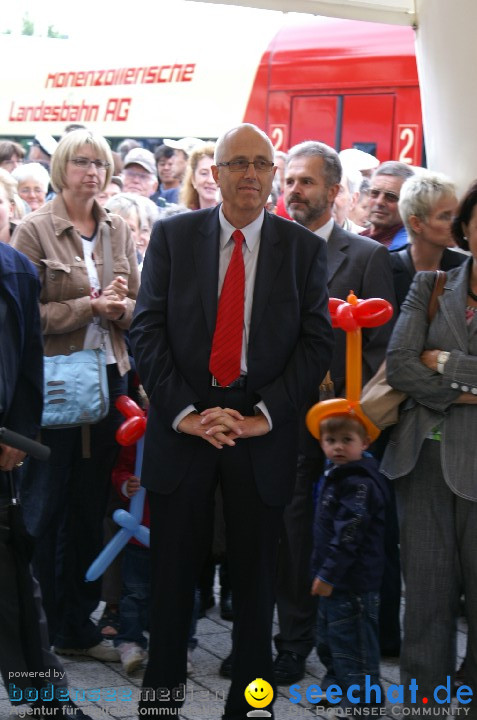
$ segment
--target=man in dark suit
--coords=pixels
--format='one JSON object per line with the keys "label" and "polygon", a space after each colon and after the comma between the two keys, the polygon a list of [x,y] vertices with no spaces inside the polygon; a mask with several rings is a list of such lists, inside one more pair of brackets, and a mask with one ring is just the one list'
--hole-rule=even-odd
{"label": "man in dark suit", "polygon": [[[229,720],[244,720],[250,708],[243,696],[246,686],[258,677],[273,683],[271,637],[277,552],[284,505],[291,499],[296,470],[299,410],[328,369],[333,341],[327,308],[326,273],[326,249],[323,241],[305,229],[263,211],[274,177],[273,148],[267,136],[255,126],[246,124],[228,131],[217,142],[213,172],[224,202],[214,209],[179,215],[156,223],[146,257],[131,337],[138,373],[150,400],[142,475],[148,494],[151,512],[152,602],[149,661],[144,680],[140,708],[179,708],[184,700],[187,642],[196,582],[208,548],[216,483],[221,482],[234,607],[232,682],[223,717]],[[229,293],[232,261],[242,264],[245,284],[239,291],[242,316],[235,377],[218,378],[215,366],[223,296]]]}
{"label": "man in dark suit", "polygon": [[[332,206],[339,190],[342,170],[339,156],[331,147],[319,142],[308,141],[295,146],[288,152],[285,176],[285,205],[292,218],[326,240],[328,263],[328,289],[330,297],[346,298],[351,289],[360,298],[381,297],[395,304],[391,266],[388,250],[377,242],[343,230],[332,218]],[[310,562],[312,543],[313,502],[312,497],[313,484],[323,471],[324,458],[318,444],[307,431],[303,422],[301,429],[299,462],[294,497],[284,514],[285,528],[280,542],[277,605],[280,630],[275,639],[278,654],[275,660],[276,683],[288,685],[301,679],[305,671],[305,661],[314,644],[314,628],[316,601],[310,594]],[[362,330],[363,359],[363,384],[375,373],[384,357],[392,326],[392,322],[380,327]],[[330,372],[336,396],[345,396],[346,333],[337,328]],[[308,407],[318,401],[318,393],[314,393],[308,397]]]}

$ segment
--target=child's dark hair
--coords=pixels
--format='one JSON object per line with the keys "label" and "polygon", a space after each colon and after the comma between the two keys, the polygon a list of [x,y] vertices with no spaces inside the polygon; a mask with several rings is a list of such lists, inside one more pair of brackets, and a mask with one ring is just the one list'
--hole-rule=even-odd
{"label": "child's dark hair", "polygon": [[322,438],[324,433],[333,433],[342,431],[355,432],[359,435],[362,440],[368,439],[368,434],[364,425],[357,417],[347,414],[343,414],[341,415],[331,415],[323,419],[320,424],[320,437]]}

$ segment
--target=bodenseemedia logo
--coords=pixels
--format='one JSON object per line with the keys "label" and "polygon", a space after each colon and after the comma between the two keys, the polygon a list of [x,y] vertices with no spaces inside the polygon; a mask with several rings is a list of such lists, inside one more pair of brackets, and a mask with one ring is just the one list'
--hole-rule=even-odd
{"label": "bodenseemedia logo", "polygon": [[[335,709],[342,705],[357,705],[374,706],[377,710],[387,702],[392,706],[405,704],[406,708],[393,708],[401,714],[426,715],[449,715],[452,701],[452,684],[451,677],[447,675],[445,683],[437,685],[432,692],[432,697],[421,696],[417,680],[413,678],[408,685],[399,684],[392,684],[384,691],[379,684],[373,683],[370,676],[366,674],[364,686],[353,684],[343,690],[339,684],[333,684],[322,690],[318,685],[310,685],[303,689],[299,684],[292,685],[289,689],[290,697],[288,698],[291,703],[297,704],[304,700],[317,705],[325,701]],[[455,698],[462,707],[452,709],[453,714],[458,714],[460,710],[464,716],[469,712],[473,697],[473,690],[467,685],[462,685],[455,691]]]}

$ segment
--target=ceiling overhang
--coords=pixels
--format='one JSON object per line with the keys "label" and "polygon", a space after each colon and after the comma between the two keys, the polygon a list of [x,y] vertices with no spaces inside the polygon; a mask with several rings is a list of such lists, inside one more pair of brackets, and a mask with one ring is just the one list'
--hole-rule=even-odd
{"label": "ceiling overhang", "polygon": [[416,26],[416,17],[415,0],[205,0],[206,2],[224,5],[244,6],[276,11],[305,13],[309,14],[392,24]]}

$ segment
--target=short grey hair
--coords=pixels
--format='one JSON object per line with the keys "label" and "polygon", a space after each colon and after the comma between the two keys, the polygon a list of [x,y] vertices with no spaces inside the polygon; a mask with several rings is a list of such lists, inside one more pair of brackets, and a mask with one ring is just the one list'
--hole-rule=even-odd
{"label": "short grey hair", "polygon": [[17,166],[12,172],[12,175],[19,185],[28,180],[32,180],[42,187],[43,191],[47,194],[50,178],[48,171],[39,163],[34,162]]}
{"label": "short grey hair", "polygon": [[191,212],[193,212],[192,210],[184,205],[180,204],[169,203],[164,207],[160,207],[159,210],[161,220],[180,214]]}
{"label": "short grey hair", "polygon": [[160,216],[160,209],[153,200],[141,195],[136,195],[136,201],[138,205],[140,224],[141,229],[147,227],[151,229]]}
{"label": "short grey hair", "polygon": [[119,215],[125,219],[128,218],[131,211],[135,210],[139,221],[140,217],[140,210],[138,198],[139,196],[133,193],[117,193],[109,198],[104,205],[105,209],[114,214]]}
{"label": "short grey hair", "polygon": [[360,188],[363,180],[363,176],[361,172],[357,169],[349,166],[343,165],[343,169],[341,183],[347,183],[349,193],[352,195],[360,192]]}
{"label": "short grey hair", "polygon": [[385,161],[378,166],[373,175],[373,178],[380,175],[388,176],[399,177],[405,180],[413,176],[414,175],[414,171],[410,165],[397,161]]}
{"label": "short grey hair", "polygon": [[292,147],[288,152],[286,164],[287,168],[291,160],[298,157],[321,157],[324,162],[324,167],[325,183],[327,187],[340,183],[342,175],[342,165],[338,153],[332,148],[324,143],[316,141],[306,141]]}
{"label": "short grey hair", "polygon": [[423,170],[418,174],[414,175],[407,179],[403,184],[400,191],[399,208],[400,215],[407,230],[409,235],[414,235],[409,223],[410,216],[415,216],[422,221],[427,220],[435,205],[444,197],[449,197],[456,196],[456,187],[453,181],[443,174],[427,170]]}
{"label": "short grey hair", "polygon": [[285,151],[277,150],[275,148],[274,154],[275,160],[279,158],[280,158],[286,161],[287,157],[287,153],[283,152]]}

